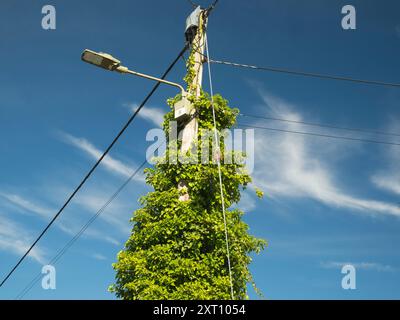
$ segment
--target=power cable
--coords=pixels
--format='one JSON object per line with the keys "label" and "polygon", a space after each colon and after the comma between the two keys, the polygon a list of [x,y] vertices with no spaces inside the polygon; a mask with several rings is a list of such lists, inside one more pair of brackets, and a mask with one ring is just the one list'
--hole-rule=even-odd
{"label": "power cable", "polygon": [[[208,70],[210,90],[212,111],[213,117],[214,133],[215,139],[217,146],[217,160],[219,179],[220,190],[222,207],[224,224],[225,238],[227,255],[228,267],[230,281],[230,285],[231,297],[233,301],[234,299],[233,283],[232,276],[230,256],[229,241],[227,227],[227,222],[225,208],[225,203],[223,191],[223,186],[221,169],[220,152],[220,141],[218,137],[214,104],[212,79],[210,62],[207,62]],[[205,41],[207,56],[209,56],[209,48],[208,44],[207,35],[205,35]]]}
{"label": "power cable", "polygon": [[[158,88],[161,82],[157,82],[153,88],[140,105],[134,113],[129,119],[102,155],[97,161],[93,167],[92,167],[78,186],[69,197],[57,213],[25,253],[7,275],[3,280],[0,285],[1,288],[12,274],[18,267],[35,246],[48,230],[82,187],[93,173],[118,140],[128,127],[135,118],[139,112]],[[160,79],[164,79],[187,49],[186,44],[179,54],[167,69]]]}
{"label": "power cable", "polygon": [[258,119],[263,119],[267,120],[284,122],[298,124],[318,127],[334,129],[349,131],[364,133],[374,134],[378,135],[393,136],[400,137],[400,134],[398,133],[387,132],[371,130],[360,128],[344,127],[328,124],[324,124],[312,122],[293,120],[282,118],[272,117],[266,116],[252,115],[240,113],[239,116],[246,117],[248,117]]}
{"label": "power cable", "polygon": [[295,134],[320,137],[326,138],[339,139],[358,142],[369,143],[386,145],[395,146],[400,146],[400,143],[382,141],[365,139],[348,137],[331,135],[325,134],[314,133],[301,131],[297,131],[275,128],[265,127],[239,123],[238,126],[265,130]]}
{"label": "power cable", "polygon": [[199,6],[197,5],[191,0],[187,0],[193,8],[197,8]]}
{"label": "power cable", "polygon": [[[137,174],[145,165],[147,161],[145,160],[123,183],[115,192],[96,213],[96,214],[89,219],[86,223],[74,236],[48,263],[50,265],[55,265],[68,250],[82,235],[86,230],[106,209],[111,203],[122,191],[132,180]],[[22,299],[33,287],[42,276],[39,272],[38,274],[19,294],[15,299]]]}
{"label": "power cable", "polygon": [[214,10],[219,1],[220,0],[215,0],[213,4],[207,9],[207,14],[208,14],[213,10]]}
{"label": "power cable", "polygon": [[400,83],[394,83],[379,81],[359,79],[348,77],[340,76],[336,76],[324,74],[315,73],[302,71],[298,71],[273,67],[262,67],[253,65],[241,64],[237,63],[218,60],[210,60],[211,63],[219,64],[237,67],[243,68],[247,68],[255,70],[270,71],[268,72],[282,73],[300,76],[311,77],[323,79],[335,80],[366,84],[393,87],[400,88]]}

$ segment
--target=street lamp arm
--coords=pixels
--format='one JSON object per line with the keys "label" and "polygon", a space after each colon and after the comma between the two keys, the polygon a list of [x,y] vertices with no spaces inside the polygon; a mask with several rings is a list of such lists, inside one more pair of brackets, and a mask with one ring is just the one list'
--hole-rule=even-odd
{"label": "street lamp arm", "polygon": [[158,78],[148,75],[144,74],[134,71],[130,70],[126,67],[122,66],[120,66],[115,70],[121,73],[125,73],[130,74],[148,79],[166,84],[172,86],[179,88],[181,91],[183,97],[184,95],[185,97],[186,93],[184,89],[180,84],[172,82],[162,79]]}
{"label": "street lamp arm", "polygon": [[117,71],[117,72],[130,74],[149,79],[155,81],[163,83],[169,85],[174,86],[180,89],[183,97],[185,97],[186,93],[183,87],[179,84],[158,78],[130,70],[126,67],[121,65],[121,61],[115,58],[111,55],[106,53],[98,52],[92,51],[94,50],[85,49],[81,57],[83,61],[110,71]]}

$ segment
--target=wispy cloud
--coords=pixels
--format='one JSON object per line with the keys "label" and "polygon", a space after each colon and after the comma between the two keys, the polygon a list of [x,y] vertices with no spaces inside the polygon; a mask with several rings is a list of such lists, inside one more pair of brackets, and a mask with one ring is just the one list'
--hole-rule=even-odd
{"label": "wispy cloud", "polygon": [[[101,221],[96,227],[92,226],[85,231],[84,237],[101,240],[117,246],[121,246],[121,239],[125,239],[129,234],[131,230],[131,226],[129,222],[132,210],[134,209],[131,196],[123,198],[121,193],[117,199],[114,199],[105,212],[102,213],[98,220]],[[75,235],[86,222],[86,217],[75,213],[82,212],[93,214],[97,213],[98,211],[116,190],[109,184],[88,188],[84,193],[78,193],[71,205],[71,209],[68,215],[62,215],[54,226],[58,228],[63,232],[69,235]],[[57,210],[41,204],[37,199],[20,194],[0,191],[0,199],[6,200],[0,203],[19,213],[24,212],[36,213],[40,218],[46,221],[53,217]],[[101,156],[103,152],[95,147],[91,142],[83,138],[79,138],[67,133],[60,132],[59,135],[63,141],[83,151],[92,158],[96,160]],[[102,163],[109,172],[128,178],[136,169],[134,165],[129,165],[121,161],[110,156],[107,156]],[[50,197],[64,197],[71,189],[63,185],[58,184],[50,188],[44,187],[44,193]],[[14,242],[13,238],[7,239],[4,235],[2,241],[3,248],[10,245]],[[142,173],[134,177],[135,181],[140,182],[140,186],[144,186],[144,177]]]}
{"label": "wispy cloud", "polygon": [[[70,134],[66,133],[60,133],[63,140],[73,146],[83,151],[93,159],[98,160],[102,156],[103,152],[97,148],[89,141],[83,138],[78,138]],[[102,160],[102,165],[108,170],[113,173],[121,175],[125,177],[130,177],[135,170],[132,166],[125,163],[108,155]],[[143,176],[138,175],[133,178],[137,181],[143,182]]]}
{"label": "wispy cloud", "polygon": [[243,192],[239,203],[237,206],[239,209],[245,212],[248,212],[254,210],[256,207],[256,199],[251,195],[249,191],[245,192]]}
{"label": "wispy cloud", "polygon": [[[391,147],[385,155],[387,162],[386,168],[372,175],[371,180],[377,187],[395,194],[400,195],[400,147]],[[393,132],[400,132],[400,121],[392,119],[392,122],[388,129]]]}
{"label": "wispy cloud", "polygon": [[373,183],[378,187],[399,195],[400,195],[400,175],[398,174],[391,175],[389,174],[379,174],[377,175],[376,175],[371,178]]}
{"label": "wispy cloud", "polygon": [[[0,216],[0,250],[6,251],[19,256],[23,255],[32,243],[32,238],[25,228],[14,222],[8,219],[4,216]],[[42,264],[46,263],[45,258],[45,254],[41,247],[37,246],[31,251],[29,256],[33,259]]]}
{"label": "wispy cloud", "polygon": [[[13,205],[12,207],[16,212],[24,214],[29,213],[34,213],[43,220],[47,222],[52,218],[57,212],[55,208],[52,209],[44,205],[38,203],[38,201],[21,194],[9,193],[4,192],[0,192],[0,200],[1,197]],[[58,222],[55,226],[65,233],[69,235],[73,235],[75,227],[72,219],[66,219],[62,217],[62,221],[58,220]]]}
{"label": "wispy cloud", "polygon": [[[39,217],[47,222],[55,215],[56,209],[50,209],[42,205],[38,205],[36,201],[21,195],[1,192],[0,197],[14,205],[14,209],[21,212],[32,212],[38,214]],[[108,209],[111,213],[105,211],[101,217],[106,223],[111,225],[118,230],[118,234],[129,235],[130,227],[127,216],[124,220],[122,216],[130,214],[130,209],[125,202],[114,200]],[[84,210],[95,214],[104,204],[109,195],[91,190],[84,195],[80,195],[75,199],[75,203]],[[58,228],[67,235],[75,235],[84,224],[85,221],[81,215],[77,216],[71,213],[67,215],[62,215],[54,226]],[[90,238],[102,240],[118,246],[121,243],[113,237],[92,227],[86,230],[84,235]]]}
{"label": "wispy cloud", "polygon": [[[338,171],[335,167],[335,162],[344,152],[344,148],[348,148],[346,154],[354,153],[355,148],[351,149],[343,144],[318,140],[317,139],[309,140],[305,137],[299,135],[266,133],[260,130],[256,135],[255,152],[256,162],[254,182],[272,196],[280,196],[296,198],[309,198],[333,207],[342,208],[373,214],[383,214],[400,216],[400,209],[398,205],[378,200],[359,197],[352,192],[338,176]],[[296,107],[263,91],[259,91],[268,110],[282,118],[302,121],[302,115],[298,112]],[[301,130],[298,124],[291,123],[282,125],[284,129],[295,130]]]}
{"label": "wispy cloud", "polygon": [[9,202],[26,211],[38,214],[40,216],[48,218],[49,217],[53,214],[54,214],[54,210],[48,208],[33,202],[22,197],[20,195],[9,193],[0,192],[0,196],[4,198],[9,201]]}
{"label": "wispy cloud", "polygon": [[321,263],[321,267],[328,269],[340,269],[345,265],[353,265],[356,269],[383,272],[392,272],[396,271],[396,268],[392,267],[392,266],[374,262],[340,262],[332,261],[330,262],[325,262]]}
{"label": "wispy cloud", "polygon": [[[105,212],[101,215],[101,219],[102,219],[108,224],[112,225],[113,228],[117,228],[118,232],[124,235],[128,235],[131,229],[131,225],[129,223],[128,215],[130,215],[131,209],[131,202],[120,201],[114,200],[109,206]],[[105,202],[110,195],[103,194],[102,192],[97,191],[84,194],[75,200],[81,206],[90,212],[97,213],[100,208],[102,208]]]}
{"label": "wispy cloud", "polygon": [[[164,115],[169,111],[168,109],[162,110],[158,108],[144,106],[140,111],[138,114],[138,116],[152,123],[158,127],[162,127],[161,126],[164,120]],[[139,105],[132,103],[134,104],[125,104],[124,106],[130,108],[131,112],[135,112],[137,110],[138,106]]]}
{"label": "wispy cloud", "polygon": [[93,255],[92,253],[92,258],[96,259],[97,260],[108,260],[106,259],[108,258],[103,255],[98,253],[94,253]]}

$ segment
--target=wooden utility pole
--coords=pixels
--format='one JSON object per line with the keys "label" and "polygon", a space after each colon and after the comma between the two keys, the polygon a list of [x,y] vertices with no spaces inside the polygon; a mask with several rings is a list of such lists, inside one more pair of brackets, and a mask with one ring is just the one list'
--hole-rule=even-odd
{"label": "wooden utility pole", "polygon": [[[198,26],[196,30],[196,33],[190,44],[191,52],[194,56],[194,75],[192,83],[188,84],[190,88],[188,94],[192,96],[196,99],[200,97],[203,74],[203,68],[205,45],[205,36],[207,21],[207,14],[206,10],[198,10]],[[182,130],[182,139],[181,152],[183,156],[189,150],[193,142],[197,140],[198,132],[198,119],[194,117],[187,123],[186,123]],[[180,181],[177,188],[180,190],[187,187],[187,181]],[[179,200],[184,201],[189,201],[189,193],[184,194],[180,195]],[[191,113],[194,115],[196,110],[193,109]]]}

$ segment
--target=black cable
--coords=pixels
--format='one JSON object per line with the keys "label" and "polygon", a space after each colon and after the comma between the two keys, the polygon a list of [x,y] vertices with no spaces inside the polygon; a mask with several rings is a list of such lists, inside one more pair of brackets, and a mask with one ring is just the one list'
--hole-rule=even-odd
{"label": "black cable", "polygon": [[213,4],[212,5],[211,4],[209,8],[205,10],[206,17],[208,17],[211,12],[212,11],[214,10],[219,1],[220,0],[215,0]]}
{"label": "black cable", "polygon": [[212,3],[211,8],[215,8],[219,1],[220,0],[215,0],[213,4]]}
{"label": "black cable", "polygon": [[240,64],[231,62],[216,60],[211,60],[210,58],[210,62],[213,63],[227,65],[236,67],[247,68],[257,70],[268,71],[272,72],[289,74],[293,75],[326,79],[344,81],[359,83],[376,85],[393,87],[400,88],[400,83],[392,83],[380,81],[366,80],[340,76],[335,76],[308,72],[285,69],[273,67],[263,67],[251,65],[244,64]]}
{"label": "black cable", "polygon": [[192,6],[193,8],[197,8],[199,6],[197,5],[191,0],[187,0]]}
{"label": "black cable", "polygon": [[[136,175],[145,165],[147,161],[145,160],[131,175],[116,191],[105,203],[97,212],[96,214],[89,219],[86,223],[74,236],[48,263],[50,265],[55,265],[67,251],[80,237],[86,230],[105,210],[111,203],[120,193],[131,181]],[[22,299],[33,287],[42,277],[42,273],[38,273],[38,274],[18,295],[15,299]]]}
{"label": "black cable", "polygon": [[[18,267],[26,257],[55,221],[82,187],[102,161],[112,148],[131,123],[135,118],[139,112],[158,88],[161,82],[157,82],[153,88],[140,105],[134,113],[129,119],[115,138],[95,164],[90,170],[78,186],[70,196],[61,208],[37,238],[26,252],[20,259],[3,280],[0,285],[1,288],[12,274]],[[164,79],[187,49],[186,45],[181,51],[162,76],[161,79]]]}
{"label": "black cable", "polygon": [[400,137],[400,133],[385,132],[381,131],[377,131],[365,129],[358,128],[344,127],[328,124],[323,124],[311,122],[300,121],[281,118],[262,116],[256,115],[242,114],[242,113],[238,116],[246,117],[276,121],[292,123],[305,125],[326,128],[335,129],[349,131],[374,134],[378,135],[393,136],[395,136]]}
{"label": "black cable", "polygon": [[400,146],[400,143],[381,141],[356,138],[340,136],[330,135],[326,134],[322,134],[307,132],[299,131],[295,131],[283,129],[273,128],[267,127],[257,126],[246,124],[238,124],[238,126],[246,127],[251,128],[267,130],[271,131],[289,133],[303,135],[320,137],[327,138],[339,139],[358,142],[379,144],[395,146]]}
{"label": "black cable", "polygon": [[[210,13],[216,6],[219,1],[220,0],[215,0],[213,4],[211,5],[210,6],[207,10],[207,13]],[[191,0],[187,0],[192,6],[194,8],[196,8],[200,5],[193,3],[195,2]]]}

